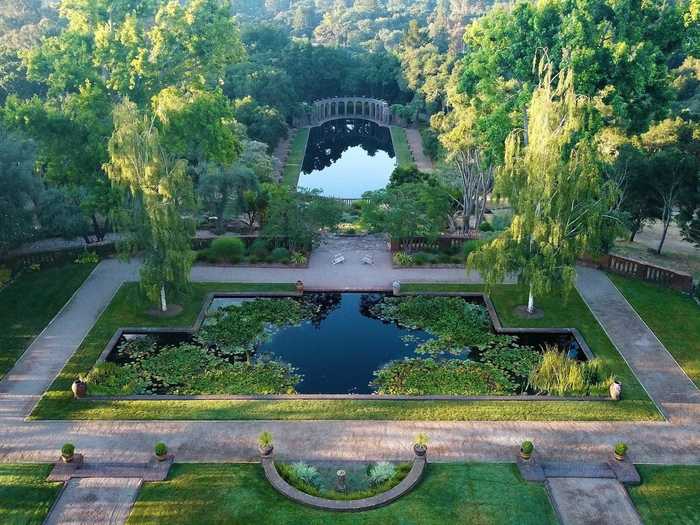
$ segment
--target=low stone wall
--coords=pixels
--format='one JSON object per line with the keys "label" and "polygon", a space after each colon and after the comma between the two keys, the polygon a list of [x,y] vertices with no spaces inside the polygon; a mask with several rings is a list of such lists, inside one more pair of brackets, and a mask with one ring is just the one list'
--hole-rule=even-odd
{"label": "low stone wall", "polygon": [[419,482],[422,477],[427,461],[426,456],[415,456],[412,467],[408,474],[398,485],[383,493],[367,498],[352,500],[336,500],[323,498],[307,494],[292,486],[283,479],[278,472],[272,455],[261,457],[262,464],[266,478],[275,489],[290,500],[312,507],[329,511],[346,512],[355,512],[369,510],[385,506],[411,491]]}
{"label": "low stone wall", "polygon": [[689,293],[693,291],[693,278],[690,274],[665,268],[631,258],[608,254],[597,258],[586,256],[580,258],[579,262],[584,265],[598,268],[612,272],[621,275],[657,284],[684,292]]}

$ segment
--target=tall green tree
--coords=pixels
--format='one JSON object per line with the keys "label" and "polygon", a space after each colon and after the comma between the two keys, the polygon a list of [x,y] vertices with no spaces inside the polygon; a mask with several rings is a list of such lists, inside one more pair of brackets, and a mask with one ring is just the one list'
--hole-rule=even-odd
{"label": "tall green tree", "polygon": [[150,300],[159,301],[162,311],[167,311],[166,295],[173,292],[182,292],[188,287],[191,267],[194,260],[191,244],[195,226],[193,215],[195,204],[192,182],[187,174],[186,161],[176,159],[167,154],[162,147],[154,118],[139,111],[135,104],[127,100],[118,105],[114,111],[114,131],[108,145],[110,160],[104,167],[113,182],[126,188],[132,204],[125,212],[120,223],[128,236],[127,251],[144,250],[144,260],[140,272],[141,286]]}
{"label": "tall green tree", "polygon": [[569,69],[561,72],[554,83],[551,65],[542,63],[540,67],[541,80],[528,107],[527,128],[512,132],[507,139],[504,165],[497,176],[497,190],[508,198],[513,210],[512,223],[501,235],[469,256],[468,265],[479,270],[489,284],[500,283],[507,274],[517,274],[519,281],[529,287],[528,312],[534,312],[534,297],[560,286],[567,290],[574,285],[576,259],[586,251],[598,251],[611,218],[610,212],[617,200],[617,191],[614,184],[605,181],[595,147],[587,129],[591,111],[590,99],[575,94],[573,72]]}

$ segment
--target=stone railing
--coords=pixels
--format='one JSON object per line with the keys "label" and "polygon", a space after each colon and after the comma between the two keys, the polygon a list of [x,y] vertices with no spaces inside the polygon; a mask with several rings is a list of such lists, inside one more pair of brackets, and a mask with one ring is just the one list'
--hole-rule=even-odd
{"label": "stone railing", "polygon": [[479,231],[475,230],[469,230],[466,235],[459,236],[451,235],[445,235],[432,239],[424,237],[418,237],[402,238],[398,239],[392,238],[390,244],[392,254],[401,251],[410,253],[419,251],[432,250],[447,251],[454,248],[461,249],[463,245],[466,241],[479,239]]}
{"label": "stone railing", "polygon": [[626,257],[608,254],[598,258],[592,258],[588,257],[582,258],[580,262],[600,268],[617,274],[634,278],[664,286],[684,292],[692,292],[693,288],[693,279],[691,275],[687,273],[672,270],[649,263]]}
{"label": "stone railing", "polygon": [[412,490],[419,482],[426,466],[426,456],[415,456],[411,470],[401,482],[386,492],[365,498],[353,500],[341,500],[329,499],[310,495],[294,487],[285,481],[277,470],[272,454],[260,457],[265,475],[272,486],[283,495],[293,501],[312,507],[325,510],[341,512],[358,512],[378,508],[389,504]]}

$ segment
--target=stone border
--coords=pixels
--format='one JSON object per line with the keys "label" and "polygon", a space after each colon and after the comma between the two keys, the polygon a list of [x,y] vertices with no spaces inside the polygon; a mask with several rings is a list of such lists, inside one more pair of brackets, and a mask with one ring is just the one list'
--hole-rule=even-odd
{"label": "stone border", "polygon": [[[352,400],[375,401],[443,401],[466,402],[489,401],[583,401],[614,402],[611,398],[604,396],[557,396],[526,394],[505,396],[491,395],[464,396],[454,395],[431,395],[421,396],[370,394],[289,394],[267,395],[190,395],[144,394],[117,396],[87,396],[77,401],[195,401],[199,400],[222,401],[268,401],[303,400]],[[192,335],[200,328],[212,303],[215,298],[235,297],[299,297],[304,294],[297,292],[210,292],[205,297],[203,306],[192,327],[171,327],[165,328],[143,327],[127,327],[119,328],[112,337],[96,361],[96,365],[105,362],[107,357],[113,350],[124,333],[148,334],[173,333]],[[409,292],[399,294],[403,296],[413,296],[418,295],[460,297],[481,299],[486,307],[495,332],[503,335],[536,334],[547,333],[573,336],[588,359],[593,359],[595,356],[578,330],[574,328],[503,328],[493,303],[488,295],[480,292]],[[366,290],[370,293],[378,290]]]}
{"label": "stone border", "polygon": [[299,490],[285,481],[278,472],[272,455],[262,457],[261,461],[266,478],[275,489],[290,500],[319,509],[340,512],[356,512],[374,509],[390,504],[415,488],[422,478],[427,461],[426,456],[415,456],[411,470],[401,482],[386,492],[366,498],[354,500],[333,500],[310,495]]}

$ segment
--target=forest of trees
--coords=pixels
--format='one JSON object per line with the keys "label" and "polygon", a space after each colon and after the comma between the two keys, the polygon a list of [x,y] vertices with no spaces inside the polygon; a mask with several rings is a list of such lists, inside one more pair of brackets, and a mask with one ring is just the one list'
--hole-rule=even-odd
{"label": "forest of trees", "polygon": [[[250,227],[282,224],[269,210],[301,214],[310,197],[281,189],[274,176],[273,149],[308,111],[313,99],[337,95],[364,95],[388,100],[398,121],[420,127],[426,151],[438,167],[432,175],[404,173],[381,196],[382,206],[368,208],[374,225],[383,216],[372,211],[394,209],[393,221],[401,226],[414,223],[421,232],[462,231],[481,227],[487,195],[505,197],[513,208],[513,222],[503,234],[470,259],[470,264],[492,271],[493,281],[515,268],[524,268],[523,277],[537,293],[572,279],[570,271],[578,253],[606,250],[618,234],[632,237],[650,220],[662,221],[664,234],[675,220],[687,240],[700,244],[700,0],[655,3],[638,0],[557,0],[498,2],[483,0],[193,0],[62,0],[54,4],[36,0],[20,0],[0,5],[0,250],[7,251],[29,240],[56,236],[100,241],[108,231],[122,231],[126,249],[145,251],[144,281],[152,298],[185,282],[192,259],[186,244],[202,217],[237,217],[252,217]],[[549,194],[548,207],[536,204]],[[403,210],[416,220],[403,221]]]}

